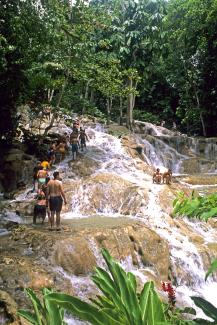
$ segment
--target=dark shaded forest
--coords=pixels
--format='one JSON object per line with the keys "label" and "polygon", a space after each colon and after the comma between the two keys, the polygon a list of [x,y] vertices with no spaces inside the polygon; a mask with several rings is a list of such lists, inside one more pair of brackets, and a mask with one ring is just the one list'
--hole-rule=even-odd
{"label": "dark shaded forest", "polygon": [[169,129],[175,123],[179,131],[189,134],[209,137],[217,135],[217,4],[215,0],[137,0],[93,0],[89,2],[78,0],[72,4],[70,0],[12,0],[1,0],[0,23],[0,96],[1,100],[0,133],[1,140],[12,141],[19,121],[19,105],[28,104],[34,117],[48,104],[55,116],[59,112],[68,113],[90,114],[108,121],[113,120],[132,128],[134,119],[160,124],[163,120]]}

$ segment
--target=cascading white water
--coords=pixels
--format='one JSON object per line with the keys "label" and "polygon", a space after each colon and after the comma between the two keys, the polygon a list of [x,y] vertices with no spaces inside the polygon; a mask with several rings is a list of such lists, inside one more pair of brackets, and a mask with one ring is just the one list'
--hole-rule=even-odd
{"label": "cascading white water", "polygon": [[[70,156],[57,167],[64,179],[76,184],[71,200],[71,211],[64,214],[65,219],[83,218],[88,216],[86,211],[90,210],[90,216],[97,215],[111,217],[120,217],[126,204],[129,207],[124,215],[144,223],[148,228],[152,229],[168,242],[173,275],[176,280],[176,286],[177,298],[185,304],[192,304],[189,295],[198,295],[203,296],[213,304],[217,286],[211,278],[205,283],[204,279],[205,271],[200,253],[197,246],[185,235],[161,208],[159,202],[159,191],[162,185],[152,184],[152,177],[137,167],[137,160],[129,155],[122,146],[121,140],[104,132],[104,128],[99,124],[94,128],[87,128],[86,132],[90,139],[83,154],[84,159],[89,159],[96,163],[97,167],[89,179],[80,179],[76,176],[71,179],[72,172],[69,168]],[[189,157],[181,151],[181,141],[177,137],[177,143],[172,147],[169,141],[164,142],[162,135],[166,136],[156,127],[149,137],[137,135],[135,137],[137,144],[142,144],[144,148],[144,159],[148,164],[161,169],[171,167],[175,173],[182,172],[182,162]],[[94,177],[107,174],[111,178],[115,175],[128,184],[128,188],[135,188],[135,192],[127,192],[120,202],[118,208],[112,204],[107,195],[112,189],[113,184],[100,181],[96,184]],[[70,280],[77,295],[84,298],[88,295],[88,287],[91,288],[90,279],[86,277],[71,276],[58,267],[55,271],[61,276]],[[206,239],[208,232],[210,241],[213,242],[217,240],[217,234],[214,229],[210,229],[202,223],[185,220],[186,225],[193,232]],[[134,266],[130,257],[121,262],[125,270],[133,272],[142,282],[147,281],[146,270],[157,276],[152,268],[144,267],[142,263],[138,263],[139,267]],[[96,258],[97,262],[100,266],[104,265],[97,246],[93,239],[89,239],[89,246]],[[95,207],[93,203],[92,191],[97,187],[100,193],[104,193],[103,200]],[[144,191],[148,192],[148,204],[144,203],[136,209],[130,209],[137,197],[143,202]],[[17,197],[16,200],[33,199],[29,189]],[[216,148],[213,141],[208,149],[204,149],[211,159]],[[195,141],[192,152],[199,153],[199,142]],[[75,319],[68,324],[82,324]],[[188,278],[182,276],[180,269],[183,270],[183,274],[189,274]],[[150,130],[152,126],[148,125]]]}
{"label": "cascading white water", "polygon": [[[136,166],[135,160],[125,151],[121,144],[121,140],[104,133],[102,129],[94,129],[88,128],[86,131],[90,138],[85,156],[95,161],[100,165],[95,172],[95,176],[105,173],[112,175],[117,175],[123,179],[138,187],[141,191],[146,189],[149,181],[149,204],[142,206],[138,213],[129,215],[129,217],[137,219],[145,223],[148,227],[152,229],[168,242],[170,249],[170,256],[173,274],[177,281],[176,286],[177,297],[184,303],[192,305],[189,295],[199,295],[204,297],[214,304],[213,298],[217,288],[217,284],[210,279],[205,283],[204,279],[205,271],[201,257],[197,247],[174,225],[171,225],[169,216],[161,210],[158,196],[159,186],[152,183],[151,177],[140,170]],[[138,143],[144,144],[146,148],[145,151],[146,161],[154,166],[165,167],[165,162],[163,158],[165,150],[170,153],[171,158],[174,162],[173,166],[178,173],[180,160],[187,157],[181,154],[159,139],[153,144],[137,136]],[[82,205],[91,206],[92,203],[90,193],[94,185],[86,184],[82,180],[76,192],[72,198],[72,211],[64,215],[66,218],[87,217],[87,215],[82,213]],[[120,212],[114,211],[109,201],[107,201],[94,213],[97,214],[115,217],[120,216]],[[127,260],[122,264],[127,271],[132,271],[143,281],[147,279],[141,267],[136,269],[131,260]],[[204,232],[202,223],[193,223],[186,219],[186,224],[198,235],[203,236]],[[96,258],[99,259],[99,252],[96,245],[92,242],[89,242]],[[180,267],[184,274],[189,274],[189,279],[180,275]],[[212,229],[212,237],[217,240],[217,234]],[[103,191],[109,191],[105,184]],[[156,142],[158,154],[156,153]]]}

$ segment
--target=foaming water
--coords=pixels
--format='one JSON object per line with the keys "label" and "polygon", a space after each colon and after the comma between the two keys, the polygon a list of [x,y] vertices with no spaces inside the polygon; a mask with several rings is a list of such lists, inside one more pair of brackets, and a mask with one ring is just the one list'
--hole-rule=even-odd
{"label": "foaming water", "polygon": [[[206,283],[204,277],[206,272],[198,247],[183,233],[166,213],[161,210],[159,203],[159,186],[152,183],[151,177],[140,170],[136,168],[136,160],[131,157],[124,149],[121,144],[121,140],[104,133],[102,129],[87,129],[86,131],[90,138],[85,156],[97,161],[100,167],[95,171],[95,175],[106,173],[119,176],[123,179],[130,182],[131,186],[137,186],[139,191],[147,190],[147,185],[149,181],[149,203],[141,208],[138,214],[132,213],[130,217],[142,222],[147,226],[152,229],[168,242],[173,276],[176,282],[177,298],[186,303],[192,306],[192,302],[188,295],[199,295],[204,297],[211,302],[215,294],[216,286],[210,278]],[[171,156],[174,161],[173,167],[177,173],[180,169],[180,161],[186,159],[186,156],[180,154],[174,149],[163,143],[162,139],[158,139],[158,144],[163,151],[159,154],[156,153],[156,147],[152,144],[143,139],[139,139],[138,143],[142,143],[146,146],[145,159],[150,164],[156,166],[165,166],[165,160],[162,159],[164,151],[171,151]],[[65,218],[86,217],[81,211],[81,202],[86,206],[91,206],[91,199],[89,195],[91,191],[90,185],[84,185],[81,183],[76,194],[72,197],[72,212],[65,214]],[[182,220],[192,233],[196,233],[203,237],[210,233],[210,242],[216,239],[215,231],[203,226],[203,223],[197,222],[193,223],[187,220]],[[143,282],[147,280],[147,276],[144,271],[154,272],[151,268],[144,269],[141,262],[140,267],[134,267],[130,257],[121,263],[125,270],[133,272]],[[108,201],[99,208],[100,215],[113,216],[120,216],[120,213],[115,212],[111,207]],[[90,246],[100,266],[103,262],[95,242],[90,241]],[[109,190],[105,187],[101,189],[105,191]],[[134,198],[127,198],[130,206],[130,200]],[[120,208],[122,204],[120,201]],[[186,287],[189,288],[187,292]]]}
{"label": "foaming water", "polygon": [[[193,295],[201,295],[214,304],[217,286],[210,278],[206,283],[204,279],[206,271],[204,267],[199,245],[194,244],[188,236],[190,234],[201,236],[207,242],[216,242],[217,234],[213,228],[201,222],[183,219],[181,226],[160,208],[159,192],[165,185],[152,184],[152,178],[137,167],[137,160],[132,158],[124,149],[120,140],[104,132],[104,127],[98,123],[94,129],[89,127],[85,130],[89,138],[86,150],[82,153],[84,157],[96,162],[98,167],[88,180],[74,177],[71,181],[76,183],[76,188],[73,192],[71,200],[71,210],[63,215],[65,219],[84,218],[97,215],[109,217],[120,217],[124,205],[128,205],[126,216],[142,222],[161,237],[165,239],[169,246],[171,270],[175,283],[177,295],[177,299],[185,304],[192,305],[192,301],[188,296]],[[187,156],[179,153],[179,146],[177,142],[177,150],[164,142],[162,138],[154,139],[150,137],[141,137],[136,134],[135,138],[138,144],[144,144],[144,159],[149,165],[163,169],[170,167],[177,173],[182,172],[182,163]],[[113,183],[109,184],[99,181],[100,186],[97,206],[95,206],[92,194],[97,185],[90,179],[103,174],[117,176],[122,180],[129,182],[128,189],[135,189],[135,193],[128,191],[124,199],[120,200],[118,209],[112,205],[108,195],[112,189]],[[60,268],[55,268],[56,272],[62,277],[70,281],[76,295],[85,300],[95,290],[89,276],[78,276],[70,275]],[[124,270],[133,272],[143,283],[148,279],[146,271],[156,276],[154,270],[150,267],[144,268],[137,255],[138,266],[133,266],[132,257],[128,256],[122,263]],[[71,155],[57,166],[64,180],[70,181],[72,174],[69,167]],[[105,265],[97,245],[93,239],[89,239],[89,246],[95,256],[98,265],[104,267]],[[131,207],[137,197],[142,201],[145,192],[148,197],[148,204],[145,203],[135,210]],[[164,134],[162,129],[156,127],[152,134],[160,137]],[[16,198],[21,200],[32,195],[27,191]],[[195,142],[195,153],[198,149],[198,142]],[[73,324],[79,324],[78,320],[71,320]],[[210,150],[215,150],[215,146],[210,146]],[[101,193],[105,194],[101,202]]]}

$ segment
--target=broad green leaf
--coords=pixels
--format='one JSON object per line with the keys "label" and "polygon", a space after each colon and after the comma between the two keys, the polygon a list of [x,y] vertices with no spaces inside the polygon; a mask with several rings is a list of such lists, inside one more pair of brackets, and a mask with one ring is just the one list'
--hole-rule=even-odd
{"label": "broad green leaf", "polygon": [[142,317],[143,325],[145,320],[146,322],[148,312],[149,302],[149,298],[151,291],[153,288],[153,282],[152,281],[145,283],[145,284],[141,293],[140,298],[140,306]]}
{"label": "broad green leaf", "polygon": [[194,302],[197,307],[201,308],[205,315],[209,317],[217,322],[217,308],[212,305],[211,303],[200,297],[191,297],[191,298]]}
{"label": "broad green leaf", "polygon": [[190,307],[185,307],[185,308],[180,310],[181,313],[191,314],[192,315],[196,315],[196,310],[194,308]]}
{"label": "broad green leaf", "polygon": [[31,311],[21,310],[22,309],[18,310],[18,315],[22,317],[31,323],[31,324],[38,325],[37,319],[36,315],[30,312]]}
{"label": "broad green leaf", "polygon": [[32,302],[35,313],[37,319],[38,325],[42,325],[43,324],[42,321],[43,317],[46,317],[44,308],[43,307],[40,301],[32,289],[28,288],[24,290],[26,291]]}
{"label": "broad green leaf", "polygon": [[215,259],[211,264],[207,272],[205,278],[205,282],[211,273],[212,274],[215,270],[216,272],[217,269],[217,259]]}
{"label": "broad green leaf", "polygon": [[198,318],[193,320],[194,322],[194,324],[203,325],[216,325],[216,322],[211,322],[207,320]]}
{"label": "broad green leaf", "polygon": [[85,302],[84,302],[77,298],[72,296],[60,293],[52,293],[48,295],[45,298],[72,313],[74,315],[80,318],[81,320],[88,321],[93,324],[98,325],[114,325],[113,320],[106,315],[95,307]]}

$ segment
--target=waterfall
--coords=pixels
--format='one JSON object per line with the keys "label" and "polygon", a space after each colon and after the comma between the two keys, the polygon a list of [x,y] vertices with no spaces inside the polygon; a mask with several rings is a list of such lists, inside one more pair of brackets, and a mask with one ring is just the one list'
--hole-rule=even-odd
{"label": "waterfall", "polygon": [[[202,296],[214,304],[217,285],[210,276],[206,283],[204,279],[207,268],[203,259],[211,260],[211,255],[207,256],[209,245],[217,242],[217,231],[209,225],[199,221],[184,219],[172,219],[167,211],[161,206],[162,194],[166,195],[170,188],[162,184],[152,184],[152,169],[158,167],[163,171],[170,167],[176,176],[174,187],[199,188],[202,194],[204,190],[216,188],[216,183],[210,184],[191,184],[187,182],[186,177],[195,172],[209,172],[210,180],[217,168],[216,156],[217,152],[217,139],[188,138],[188,137],[161,127],[154,126],[150,123],[136,123],[136,133],[129,136],[135,144],[133,148],[142,147],[144,152],[139,156],[132,156],[129,150],[123,144],[123,139],[105,133],[105,127],[99,124],[86,127],[86,132],[89,138],[86,150],[82,153],[76,162],[72,162],[70,155],[57,166],[63,178],[63,183],[70,187],[68,200],[69,206],[68,211],[62,214],[63,219],[70,219],[74,221],[80,218],[90,219],[90,223],[94,222],[95,218],[101,218],[103,224],[104,217],[135,220],[152,230],[167,242],[170,254],[171,276],[174,281],[178,302],[193,306],[190,296],[195,295]],[[86,300],[93,287],[89,276],[77,276],[67,273],[62,268],[58,267],[53,270],[62,278],[70,280],[75,294]],[[125,270],[133,272],[141,282],[148,281],[147,273],[157,277],[161,277],[152,266],[144,265],[137,251],[134,251],[138,264],[134,265],[131,255],[122,260],[121,264]],[[88,244],[99,266],[105,266],[97,242],[89,235]],[[28,188],[25,192],[19,194],[12,203],[28,200],[32,201],[32,194]],[[82,165],[91,171],[82,177],[79,174],[79,169]],[[15,213],[9,216],[13,220],[21,221]],[[82,322],[66,319],[71,324],[83,324]]]}
{"label": "waterfall", "polygon": [[[71,204],[71,211],[65,214],[65,218],[80,218],[88,217],[87,211],[89,210],[89,216],[100,215],[103,219],[103,216],[118,217],[125,215],[123,207],[126,203],[131,207],[138,196],[143,200],[143,192],[148,190],[149,201],[148,205],[144,203],[140,206],[134,209],[129,207],[127,216],[143,223],[157,233],[168,242],[170,250],[170,259],[172,267],[171,271],[175,281],[177,297],[187,304],[193,305],[189,297],[191,295],[199,295],[204,297],[214,303],[213,298],[217,288],[217,284],[210,279],[205,283],[204,278],[206,272],[203,261],[198,248],[178,226],[179,221],[173,221],[161,208],[159,202],[159,190],[160,186],[152,184],[151,177],[141,170],[137,168],[136,159],[131,157],[121,144],[121,140],[105,133],[104,130],[98,127],[97,129],[89,128],[86,131],[90,138],[87,150],[84,154],[86,159],[90,159],[96,162],[98,166],[93,175],[87,180],[80,180],[78,186],[73,194]],[[202,140],[194,141],[186,137],[177,136],[173,138],[153,131],[151,135],[141,135],[137,134],[134,138],[136,143],[142,145],[144,149],[144,162],[150,165],[164,169],[170,167],[177,175],[185,171],[182,165],[183,161],[191,159],[193,154],[198,155],[199,151],[198,147]],[[111,178],[115,175],[125,182],[128,182],[128,188],[134,189],[129,196],[121,197],[118,211],[110,200],[110,195],[108,195],[112,190],[114,183],[98,182],[97,177],[106,173]],[[134,267],[130,258],[121,262],[126,271],[132,271],[140,280],[145,281],[147,277],[144,272],[144,266]],[[203,222],[194,222],[187,220],[181,220],[193,235],[204,236]],[[94,241],[90,240],[89,244],[99,264],[102,265],[102,260],[100,257],[99,251]],[[205,154],[211,159],[216,149],[212,141],[210,146],[206,147]],[[100,191],[98,207],[94,207],[94,201],[92,195],[94,191]],[[212,229],[212,237],[216,242],[217,236],[217,232]],[[149,272],[154,272],[150,267]]]}

